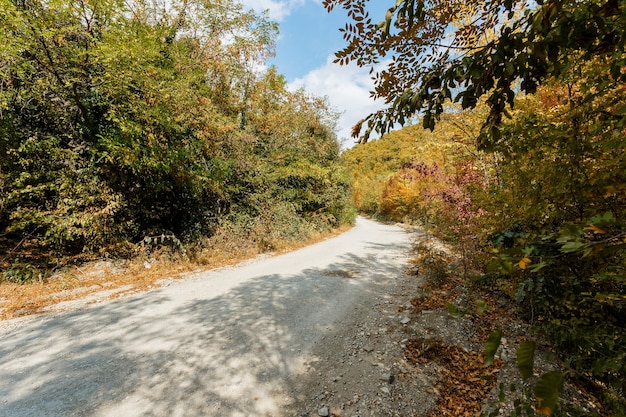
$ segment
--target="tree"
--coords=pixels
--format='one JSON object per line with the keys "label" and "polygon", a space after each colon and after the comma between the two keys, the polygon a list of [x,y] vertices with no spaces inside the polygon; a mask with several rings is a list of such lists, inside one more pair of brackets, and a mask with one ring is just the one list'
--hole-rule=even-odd
{"label": "tree", "polygon": [[[287,220],[306,225],[314,213],[329,215],[316,224],[326,227],[345,221],[348,180],[341,170],[331,111],[322,100],[287,91],[284,81],[272,69],[263,74],[258,70],[271,54],[278,27],[265,16],[244,9],[240,2],[217,0],[88,0],[0,0],[0,231],[0,268],[13,254],[4,256],[3,249],[25,241],[47,253],[52,249],[59,254],[106,252],[151,235],[174,235],[184,242],[213,234],[226,216],[244,212],[259,217],[275,203],[285,203]],[[267,222],[271,227],[280,228],[281,224]]]}
{"label": "tree", "polygon": [[263,205],[247,204],[250,210],[271,212],[281,205],[314,222],[324,219],[317,224],[337,225],[352,221],[348,199],[351,180],[340,163],[338,142],[334,130],[338,115],[333,112],[325,99],[309,96],[302,90],[289,92],[285,78],[277,74],[275,68],[270,68],[251,90],[247,125],[244,134],[248,137],[249,154],[254,157],[253,167],[250,171],[247,180],[250,192],[245,198],[265,201]]}
{"label": "tree", "polygon": [[[422,114],[424,126],[432,129],[441,113],[447,100],[459,101],[463,108],[473,108],[481,97],[486,96],[490,111],[483,128],[482,145],[486,146],[500,135],[499,126],[508,106],[513,107],[515,95],[521,92],[531,93],[549,77],[561,77],[576,69],[581,62],[594,58],[607,63],[605,76],[617,83],[626,83],[625,29],[626,25],[626,0],[543,1],[507,0],[454,1],[442,0],[427,2],[416,0],[399,0],[389,8],[385,18],[378,22],[367,10],[368,0],[325,0],[324,5],[330,11],[337,7],[344,8],[351,20],[343,30],[348,45],[336,54],[336,62],[343,64],[354,61],[361,66],[371,66],[374,73],[375,87],[372,97],[386,101],[387,108],[367,116],[354,127],[353,136],[359,136],[366,121],[367,126],[361,140],[365,142],[373,130],[383,133],[390,131],[396,123],[403,124],[416,114]],[[374,71],[379,63],[385,66],[383,70]]]}
{"label": "tree", "polygon": [[493,144],[501,154],[503,187],[493,187],[476,199],[490,215],[484,217],[483,229],[493,232],[487,240],[493,258],[487,270],[496,279],[493,283],[506,289],[515,300],[525,307],[524,312],[539,318],[543,332],[549,336],[559,354],[578,372],[577,377],[596,379],[605,384],[600,397],[618,416],[626,410],[625,390],[626,298],[626,231],[625,220],[626,194],[623,151],[626,141],[623,118],[615,117],[626,100],[626,90],[603,76],[601,60],[593,60],[580,68],[578,75],[566,83],[549,83],[537,89],[537,93],[518,99],[510,120],[503,122],[502,138]]}
{"label": "tree", "polygon": [[[472,203],[460,224],[475,224],[477,248],[486,261],[484,283],[508,296],[522,307],[521,311],[553,344],[555,350],[569,366],[571,375],[596,385],[608,409],[620,415],[626,411],[624,380],[626,288],[625,276],[626,196],[623,149],[626,145],[626,56],[625,49],[626,2],[622,0],[540,1],[534,3],[521,1],[459,2],[398,0],[381,23],[374,23],[367,13],[367,1],[325,1],[328,8],[342,6],[353,21],[344,27],[348,46],[336,54],[339,64],[354,60],[361,65],[386,65],[385,69],[375,74],[376,88],[373,96],[387,100],[388,108],[365,119],[354,128],[357,135],[367,121],[363,142],[374,129],[384,132],[422,112],[424,126],[432,129],[443,111],[453,109],[448,100],[458,101],[462,108],[476,108],[485,101],[489,110],[484,117],[474,111],[452,124],[466,132],[465,125],[476,126],[472,121],[483,118],[482,133],[476,138],[470,129],[471,142],[489,153],[477,155],[474,165],[488,181],[490,172],[496,174],[492,181],[459,183]],[[459,240],[444,215],[453,211],[435,206],[433,212],[445,214],[434,221],[458,244]],[[399,203],[406,187],[396,187],[387,199]],[[464,209],[458,198],[451,206]]]}
{"label": "tree", "polygon": [[245,12],[238,3],[208,0],[184,0],[168,2],[138,1],[131,3],[115,0],[78,1],[58,0],[44,2],[0,0],[3,30],[0,34],[0,100],[4,115],[0,124],[2,161],[7,193],[3,197],[1,224],[11,233],[35,233],[57,248],[96,248],[112,234],[135,239],[152,229],[182,234],[194,228],[210,231],[213,214],[224,204],[224,180],[230,173],[228,157],[220,147],[225,135],[236,130],[245,87],[251,77],[250,62],[263,62],[271,46],[276,27],[263,17]]}

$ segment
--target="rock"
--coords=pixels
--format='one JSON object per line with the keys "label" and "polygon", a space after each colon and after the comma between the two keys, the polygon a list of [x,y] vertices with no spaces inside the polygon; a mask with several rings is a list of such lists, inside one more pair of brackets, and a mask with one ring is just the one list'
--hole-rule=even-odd
{"label": "rock", "polygon": [[365,352],[369,353],[373,351],[374,350],[373,347],[369,346],[364,346],[363,349]]}
{"label": "rock", "polygon": [[329,415],[329,411],[328,407],[325,406],[318,409],[318,415],[322,417],[328,417]]}
{"label": "rock", "polygon": [[401,323],[404,324],[408,324],[410,322],[410,318],[408,317],[404,317],[403,319],[402,317]]}

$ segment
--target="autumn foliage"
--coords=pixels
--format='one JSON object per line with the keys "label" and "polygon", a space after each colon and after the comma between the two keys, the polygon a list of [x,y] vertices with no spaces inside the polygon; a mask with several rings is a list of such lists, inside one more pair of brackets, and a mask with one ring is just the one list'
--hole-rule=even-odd
{"label": "autumn foliage", "polygon": [[601,63],[585,66],[586,76],[569,83],[554,82],[538,89],[537,94],[520,97],[502,129],[503,135],[490,152],[477,149],[482,109],[445,114],[433,132],[414,126],[397,131],[346,152],[344,157],[355,178],[355,200],[360,209],[375,216],[417,224],[457,248],[463,259],[463,268],[456,273],[464,273],[474,284],[506,296],[533,326],[534,331],[551,341],[560,357],[566,362],[570,377],[598,390],[608,409],[623,411],[626,347],[625,226],[626,191],[624,173],[624,124],[619,112],[626,99],[623,86],[608,82],[590,98],[587,89]]}
{"label": "autumn foliage", "polygon": [[[420,121],[432,134],[411,127],[384,136],[371,145],[370,154],[386,154],[385,148],[396,148],[399,136],[412,155],[399,151],[395,168],[367,173],[357,172],[357,198],[361,183],[377,186],[377,193],[367,189],[367,199],[356,200],[363,210],[396,219],[403,218],[423,224],[432,233],[458,245],[467,265],[478,267],[475,282],[507,296],[537,333],[552,343],[555,351],[565,362],[566,375],[598,390],[608,409],[618,415],[626,413],[626,258],[626,187],[624,150],[626,146],[626,48],[626,3],[622,0],[543,1],[531,2],[511,0],[467,2],[401,0],[391,3],[385,16],[371,15],[368,0],[325,0],[326,8],[346,11],[349,21],[343,29],[346,46],[335,54],[338,64],[353,62],[371,68],[375,85],[372,96],[383,99],[386,107],[356,124],[354,132],[364,143],[373,132],[387,133],[399,124]],[[555,413],[561,376],[554,373],[536,385],[537,405],[527,413]],[[433,157],[433,150],[447,146],[446,159]]]}
{"label": "autumn foliage", "polygon": [[489,152],[478,149],[482,108],[461,112],[451,110],[432,132],[415,126],[402,129],[346,152],[344,157],[355,178],[355,200],[360,209],[375,216],[415,223],[456,247],[463,258],[464,268],[456,272],[475,277],[473,283],[505,295],[533,325],[536,332],[549,340],[570,369],[570,377],[599,390],[608,409],[623,410],[626,344],[625,243],[624,209],[626,202],[624,170],[624,125],[620,110],[626,101],[623,86],[608,82],[590,98],[588,88],[599,76],[600,62],[584,67],[584,76],[571,83],[554,82],[538,89],[537,94],[520,97],[502,129],[503,136]]}

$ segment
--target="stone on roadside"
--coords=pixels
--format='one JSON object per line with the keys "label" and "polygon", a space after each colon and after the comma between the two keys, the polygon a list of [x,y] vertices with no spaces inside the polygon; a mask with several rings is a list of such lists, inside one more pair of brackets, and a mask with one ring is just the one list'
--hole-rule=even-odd
{"label": "stone on roadside", "polygon": [[321,407],[318,411],[318,415],[322,417],[328,417],[329,415],[329,411],[328,407],[324,406],[325,407]]}

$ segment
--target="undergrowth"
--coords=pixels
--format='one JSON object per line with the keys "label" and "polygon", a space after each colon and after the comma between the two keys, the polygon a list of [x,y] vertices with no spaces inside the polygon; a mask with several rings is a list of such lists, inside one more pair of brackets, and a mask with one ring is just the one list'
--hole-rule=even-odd
{"label": "undergrowth", "polygon": [[[275,223],[273,228],[267,225],[261,225],[262,219],[257,219],[246,225],[224,222],[210,238],[202,238],[185,245],[174,236],[165,234],[146,237],[137,244],[128,246],[127,257],[97,256],[70,257],[54,259],[50,256],[31,254],[27,260],[17,258],[9,263],[8,258],[3,261],[3,271],[0,277],[0,320],[39,312],[61,302],[83,297],[93,292],[111,289],[113,297],[158,286],[160,280],[180,278],[191,272],[232,265],[264,253],[279,253],[303,247],[346,230],[349,224],[333,228],[310,222],[299,222],[288,235],[284,229],[275,230],[281,223]],[[116,293],[116,288],[128,288]]]}
{"label": "undergrowth", "polygon": [[[438,410],[432,415],[473,415],[482,408],[482,416],[529,416],[542,415],[565,416],[606,416],[613,415],[610,411],[620,404],[607,401],[612,394],[619,401],[617,394],[588,375],[581,375],[567,362],[557,358],[555,345],[545,338],[539,325],[523,321],[523,310],[505,293],[490,285],[488,277],[479,273],[463,276],[458,267],[461,262],[460,249],[454,245],[446,244],[431,236],[424,235],[415,242],[411,270],[423,279],[423,293],[414,298],[411,302],[416,311],[445,309],[451,318],[470,320],[474,325],[475,334],[471,339],[473,343],[484,346],[476,369],[472,364],[478,360],[438,340],[414,340],[407,347],[406,356],[413,361],[433,360],[432,355],[441,352],[455,356],[456,360],[440,359],[436,362],[445,368],[439,386],[447,394],[438,400]],[[518,376],[511,380],[492,380],[503,366],[497,355],[503,340],[516,349]],[[489,388],[480,395],[468,396],[467,392],[472,389],[472,382],[482,381],[473,389],[484,390],[485,386],[480,373],[489,375]],[[535,349],[543,351],[542,356],[553,357],[547,371],[545,363],[537,364]],[[563,393],[563,382],[569,383],[569,393]],[[579,406],[580,398],[584,398],[586,409]],[[521,334],[517,329],[521,324],[525,330]],[[576,398],[569,398],[574,390]],[[474,376],[465,379],[466,374]]]}

